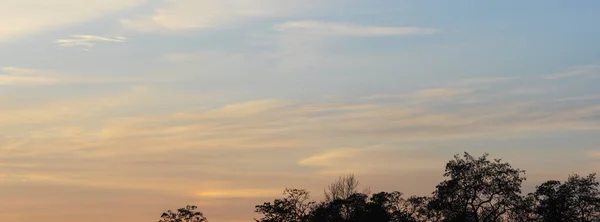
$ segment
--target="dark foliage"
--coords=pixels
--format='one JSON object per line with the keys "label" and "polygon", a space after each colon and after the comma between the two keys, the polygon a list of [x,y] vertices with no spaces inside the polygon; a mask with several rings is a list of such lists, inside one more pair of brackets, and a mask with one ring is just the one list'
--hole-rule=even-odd
{"label": "dark foliage", "polygon": [[509,213],[521,200],[521,183],[526,179],[520,175],[525,172],[518,169],[513,169],[508,163],[504,163],[497,159],[492,161],[487,159],[487,154],[479,158],[475,158],[467,153],[465,153],[463,158],[457,156],[446,165],[446,171],[444,175],[449,178],[438,185],[436,190],[433,194],[433,198],[430,203],[430,208],[439,212],[443,215],[445,221],[488,222],[498,221],[502,218],[506,218]]}
{"label": "dark foliage", "polygon": [[208,221],[200,211],[196,211],[197,207],[189,205],[184,208],[179,209],[175,212],[169,210],[161,215],[161,220],[158,221],[160,222],[206,222]]}
{"label": "dark foliage", "polygon": [[260,219],[254,219],[258,222],[302,222],[309,221],[309,215],[315,206],[315,202],[309,201],[310,196],[308,191],[300,189],[285,189],[283,194],[286,196],[282,199],[277,199],[272,202],[274,203],[269,202],[256,206],[254,211],[264,216]]}
{"label": "dark foliage", "polygon": [[591,174],[586,177],[581,177],[576,174],[570,176],[567,181],[563,183],[559,181],[548,181],[538,186],[534,194],[529,194],[533,200],[533,213],[538,216],[537,220],[542,221],[554,222],[565,221],[592,222],[600,221],[600,193],[598,189],[599,183],[596,179],[595,174]]}
{"label": "dark foliage", "polygon": [[[525,195],[521,195],[521,184],[525,179],[523,170],[513,168],[511,165],[498,159],[490,160],[487,154],[477,158],[465,153],[447,163],[444,175],[446,179],[437,185],[431,197],[413,196],[406,198],[399,192],[382,192],[371,194],[369,190],[358,192],[359,181],[352,175],[343,176],[326,188],[324,194],[325,200],[321,202],[312,202],[308,191],[301,189],[285,189],[282,198],[255,206],[255,212],[262,216],[255,222],[514,222],[600,222],[600,197],[599,184],[594,173],[584,177],[575,174],[570,176],[566,182],[551,180],[537,186],[535,192]],[[206,218],[192,205],[174,212],[170,211],[163,213],[161,222],[207,222]]]}

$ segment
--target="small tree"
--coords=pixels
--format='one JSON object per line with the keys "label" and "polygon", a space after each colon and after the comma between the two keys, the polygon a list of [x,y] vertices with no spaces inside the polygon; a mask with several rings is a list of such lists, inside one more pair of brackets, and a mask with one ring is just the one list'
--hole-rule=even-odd
{"label": "small tree", "polygon": [[324,194],[326,202],[330,202],[339,199],[346,199],[354,194],[358,193],[359,181],[355,178],[354,174],[350,174],[338,177],[338,180],[332,183],[325,189]]}
{"label": "small tree", "polygon": [[429,210],[428,205],[431,200],[431,197],[419,196],[412,196],[402,201],[399,211],[403,213],[402,214],[406,215],[406,218],[409,218],[414,221],[421,222],[436,222],[441,221],[441,216],[438,211]]}
{"label": "small tree", "polygon": [[283,193],[286,196],[282,199],[276,199],[272,202],[267,202],[262,205],[255,206],[255,212],[264,216],[260,219],[254,219],[258,222],[301,222],[308,221],[308,217],[315,203],[309,200],[310,196],[308,191],[301,189],[288,189],[286,188]]}
{"label": "small tree", "polygon": [[158,221],[160,222],[206,222],[208,221],[201,211],[196,211],[197,207],[198,206],[195,206],[189,205],[184,208],[180,208],[175,212],[169,210],[161,215],[162,219]]}
{"label": "small tree", "polygon": [[415,216],[421,212],[417,213],[420,207],[410,205],[415,208],[415,211],[408,211],[405,207],[409,205],[402,197],[402,193],[396,191],[391,193],[385,192],[376,193],[370,196],[362,193],[356,193],[345,199],[336,199],[330,202],[323,202],[314,210],[310,221],[313,222],[420,222]]}
{"label": "small tree", "polygon": [[569,176],[568,180],[563,183],[554,180],[548,181],[538,186],[535,193],[531,194],[534,198],[536,203],[535,208],[535,213],[544,221],[572,221],[585,222],[600,221],[600,198],[599,183],[596,179],[595,174],[591,174],[586,177],[582,177],[576,174]]}
{"label": "small tree", "polygon": [[[324,193],[325,201],[330,203],[335,202],[341,204],[340,206],[342,218],[349,219],[352,210],[350,205],[348,201],[338,201],[341,200],[346,200],[354,196],[352,195],[361,194],[358,190],[360,183],[356,178],[354,174],[349,174],[344,176],[340,176],[336,181],[332,183],[325,189]],[[365,189],[363,193],[368,196],[370,193],[369,189]]]}
{"label": "small tree", "polygon": [[528,222],[541,221],[539,215],[535,213],[536,203],[535,198],[531,193],[526,196],[521,197],[521,199],[514,207],[509,213],[508,221],[515,222]]}
{"label": "small tree", "polygon": [[485,154],[481,157],[475,158],[467,153],[461,159],[458,155],[446,165],[445,177],[450,178],[440,183],[433,194],[433,199],[430,203],[430,209],[440,211],[444,217],[446,221],[481,222],[494,222],[508,216],[508,213],[518,204],[521,199],[521,184],[526,179],[520,175],[525,172],[519,169],[513,169],[510,164],[501,162],[498,158],[492,161],[487,159],[488,154]]}

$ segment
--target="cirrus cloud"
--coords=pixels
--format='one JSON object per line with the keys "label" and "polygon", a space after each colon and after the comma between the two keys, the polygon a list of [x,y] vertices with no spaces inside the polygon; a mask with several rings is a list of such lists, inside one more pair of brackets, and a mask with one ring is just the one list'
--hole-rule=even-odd
{"label": "cirrus cloud", "polygon": [[370,26],[345,23],[338,23],[314,21],[291,21],[293,22],[288,22],[275,26],[275,30],[282,32],[296,32],[304,34],[338,36],[357,36],[361,37],[374,36],[391,36],[414,35],[427,35],[439,32],[435,29],[416,27],[397,27],[375,26]]}
{"label": "cirrus cloud", "polygon": [[564,72],[548,75],[544,77],[545,79],[552,80],[567,78],[584,76],[585,77],[596,77],[600,76],[600,65],[594,64],[595,65],[580,66],[574,67]]}
{"label": "cirrus cloud", "polygon": [[238,22],[248,18],[286,17],[307,11],[313,8],[321,7],[324,3],[314,0],[305,1],[291,0],[285,2],[277,0],[175,0],[169,2],[164,6],[156,9],[151,15],[135,18],[123,19],[121,22],[124,27],[134,30],[146,32],[175,32],[213,28]]}
{"label": "cirrus cloud", "polygon": [[129,40],[125,37],[106,37],[94,35],[74,35],[70,38],[58,39],[57,42],[60,46],[67,47],[82,47],[87,49],[93,47],[98,43],[105,42],[119,43],[123,43]]}
{"label": "cirrus cloud", "polygon": [[371,146],[373,147],[358,148],[334,149],[300,160],[298,165],[309,167],[317,168],[319,173],[336,175],[349,173],[387,172],[435,170],[442,168],[443,158],[433,153],[429,153],[428,151],[411,148],[407,148],[383,146]]}
{"label": "cirrus cloud", "polygon": [[0,9],[0,42],[6,42],[15,40],[21,37],[66,26],[81,24],[88,21],[100,18],[109,14],[137,6],[146,1],[144,0],[114,0],[92,1],[68,0],[63,0],[43,1],[43,5],[36,0],[3,0]]}
{"label": "cirrus cloud", "polygon": [[112,76],[91,76],[79,75],[50,70],[35,69],[16,67],[9,66],[0,68],[0,85],[19,86],[33,86],[56,85],[85,84],[119,83],[128,82],[133,82],[135,78],[127,78]]}

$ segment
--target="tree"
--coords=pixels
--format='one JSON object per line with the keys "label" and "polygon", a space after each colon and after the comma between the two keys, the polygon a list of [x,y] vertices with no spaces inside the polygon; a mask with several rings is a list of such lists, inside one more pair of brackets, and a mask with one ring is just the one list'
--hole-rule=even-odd
{"label": "tree", "polygon": [[538,214],[542,221],[555,222],[572,221],[585,222],[600,221],[600,193],[598,189],[599,183],[596,179],[595,174],[591,174],[586,177],[581,177],[576,174],[569,176],[568,180],[564,183],[554,180],[547,181],[537,187],[535,193],[529,194],[534,198],[535,204],[535,213]]}
{"label": "tree", "polygon": [[174,212],[170,210],[169,210],[161,215],[161,220],[158,221],[160,222],[206,222],[208,221],[201,211],[196,211],[197,207],[198,206],[195,206],[189,205],[184,208],[181,208],[176,211],[178,212]]}
{"label": "tree", "polygon": [[536,204],[534,211],[543,221],[553,222],[557,222],[564,221],[570,217],[568,202],[567,203],[568,194],[562,193],[566,190],[560,188],[562,185],[560,181],[550,180],[536,187],[536,190],[533,196],[536,202],[533,204]]}
{"label": "tree", "polygon": [[541,220],[539,216],[535,211],[536,202],[534,197],[531,193],[526,196],[523,196],[515,205],[511,211],[509,212],[508,221],[517,222],[528,222],[539,221]]}
{"label": "tree", "polygon": [[346,199],[355,194],[359,192],[358,187],[360,183],[355,177],[354,174],[350,174],[338,177],[338,180],[332,183],[325,189],[324,194],[326,202],[330,202],[339,199]]}
{"label": "tree", "polygon": [[399,210],[409,218],[414,221],[421,222],[436,222],[441,221],[442,215],[440,215],[439,211],[429,209],[428,207],[430,202],[432,198],[423,196],[412,196],[407,199],[403,201]]}
{"label": "tree", "polygon": [[525,172],[519,169],[513,169],[510,164],[501,162],[498,158],[492,161],[487,159],[488,155],[487,153],[477,159],[465,152],[462,159],[457,154],[454,159],[447,163],[444,176],[450,178],[437,185],[433,195],[433,199],[429,204],[429,208],[440,212],[443,216],[445,221],[490,222],[494,222],[508,216],[509,211],[515,207],[521,199],[521,184],[526,179],[520,175]]}
{"label": "tree", "polygon": [[[358,190],[360,183],[355,177],[354,174],[350,174],[343,176],[341,176],[327,187],[324,192],[325,202],[335,203],[341,204],[339,213],[341,214],[342,218],[346,218],[346,219],[351,217],[350,213],[351,211],[348,201],[335,201],[338,200],[347,200],[351,197],[356,194],[360,194]],[[365,189],[364,192],[367,196],[367,199],[370,192],[368,189]]]}
{"label": "tree", "polygon": [[384,192],[377,193],[372,195],[370,205],[372,205],[371,209],[374,213],[381,209],[389,216],[381,217],[382,218],[388,218],[389,221],[394,222],[415,222],[428,221],[426,204],[429,198],[414,196],[404,199],[401,192],[395,191],[390,193]]}
{"label": "tree", "polygon": [[262,219],[254,219],[258,222],[301,222],[308,221],[308,217],[316,202],[309,201],[310,196],[308,191],[300,189],[288,189],[286,188],[283,193],[286,196],[282,199],[276,199],[272,202],[265,202],[264,204],[255,206],[255,212],[263,215]]}
{"label": "tree", "polygon": [[401,207],[404,202],[401,192],[394,191],[389,193],[387,192],[381,192],[373,194],[370,199],[369,207],[369,211],[374,215],[378,215],[378,219],[386,219],[390,221],[403,221],[407,220],[410,216],[407,212],[401,212]]}
{"label": "tree", "polygon": [[[488,153],[476,158],[465,152],[463,156],[457,155],[447,163],[444,174],[445,180],[438,184],[432,196],[412,196],[405,199],[400,191],[372,193],[367,190],[363,192],[358,191],[359,183],[352,174],[340,177],[325,189],[325,201],[318,203],[310,200],[309,192],[302,189],[285,189],[281,198],[255,206],[255,212],[261,215],[261,219],[255,219],[256,222],[600,222],[600,183],[596,179],[596,173],[583,177],[576,174],[572,175],[564,182],[552,180],[540,184],[533,193],[521,196],[521,185],[524,180],[524,171],[514,168],[509,164],[498,159],[488,160]],[[206,218],[198,211],[196,206],[188,206],[175,212],[169,211],[162,214],[160,222],[207,222]]]}
{"label": "tree", "polygon": [[402,193],[395,191],[390,193],[386,192],[376,193],[369,197],[367,194],[360,193],[356,193],[345,199],[336,199],[330,202],[322,202],[313,212],[311,218],[311,222],[415,222],[419,221],[414,216],[418,210],[411,212],[405,211],[404,207],[408,205],[402,197]]}
{"label": "tree", "polygon": [[335,199],[329,202],[323,202],[316,208],[311,216],[311,222],[390,222],[390,215],[383,206],[384,205],[374,203],[370,201],[368,195],[360,193],[356,193],[344,199]]}

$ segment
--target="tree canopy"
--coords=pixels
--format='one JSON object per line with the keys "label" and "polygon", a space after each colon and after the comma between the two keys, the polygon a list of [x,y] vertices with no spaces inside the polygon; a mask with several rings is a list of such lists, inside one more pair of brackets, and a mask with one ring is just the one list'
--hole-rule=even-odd
{"label": "tree canopy", "polygon": [[188,205],[187,207],[181,208],[176,211],[173,211],[169,210],[163,213],[161,216],[162,219],[158,221],[161,222],[207,222],[208,220],[204,216],[202,212],[196,210],[198,206]]}
{"label": "tree canopy", "polygon": [[445,177],[449,177],[449,179],[442,181],[436,188],[433,194],[433,198],[430,203],[430,208],[438,211],[444,216],[445,220],[454,221],[477,222],[489,222],[496,221],[507,216],[510,210],[516,206],[521,200],[521,184],[525,179],[522,175],[524,171],[512,168],[510,164],[501,162],[499,159],[491,160],[487,159],[487,153],[477,159],[466,152],[462,158],[457,156],[446,165]]}
{"label": "tree canopy", "polygon": [[[431,196],[406,196],[398,191],[372,193],[367,189],[359,191],[359,182],[353,174],[342,176],[325,188],[323,201],[311,200],[309,191],[302,189],[285,189],[281,198],[255,206],[255,211],[260,217],[255,222],[600,222],[600,192],[596,174],[581,176],[577,174],[570,175],[566,181],[550,180],[536,186],[535,191],[528,194],[522,194],[521,187],[525,179],[523,170],[514,168],[510,164],[499,159],[489,159],[488,153],[476,158],[466,153],[456,156],[446,164],[443,180],[435,188]],[[160,222],[206,222],[204,215],[194,206],[187,206],[174,212],[170,210],[162,214]]]}

